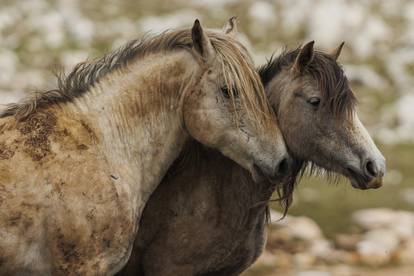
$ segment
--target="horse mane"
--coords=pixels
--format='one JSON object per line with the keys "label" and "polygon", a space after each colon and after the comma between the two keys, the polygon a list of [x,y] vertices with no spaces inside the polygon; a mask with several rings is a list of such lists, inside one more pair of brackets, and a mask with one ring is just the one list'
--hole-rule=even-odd
{"label": "horse mane", "polygon": [[[340,64],[328,54],[317,50],[315,50],[313,59],[305,69],[304,74],[308,75],[317,82],[318,87],[322,93],[322,97],[321,102],[336,118],[340,119],[345,117],[350,118],[353,114],[357,101],[355,96],[348,84],[348,81]],[[293,50],[284,50],[280,56],[276,57],[272,55],[265,65],[261,66],[258,70],[259,74],[261,77],[263,85],[266,86],[272,79],[276,75],[282,71],[282,69],[292,66],[297,56],[300,52],[300,47]]]}
{"label": "horse mane", "polygon": [[[143,38],[130,41],[124,46],[100,58],[79,63],[69,74],[57,74],[57,88],[45,91],[36,91],[19,102],[6,105],[5,109],[0,112],[0,118],[13,115],[19,120],[23,120],[36,111],[37,108],[70,101],[81,96],[100,81],[105,75],[124,68],[130,63],[149,54],[183,49],[191,50],[192,46],[191,30],[186,29],[173,31],[169,30],[157,35],[146,34]],[[206,31],[222,65],[224,78],[229,91],[236,91],[249,116],[255,119],[258,126],[271,126],[269,118],[274,116],[265,94],[260,78],[255,69],[251,58],[246,49],[236,40],[231,37],[220,32]],[[232,92],[231,97],[234,104],[235,96]]]}

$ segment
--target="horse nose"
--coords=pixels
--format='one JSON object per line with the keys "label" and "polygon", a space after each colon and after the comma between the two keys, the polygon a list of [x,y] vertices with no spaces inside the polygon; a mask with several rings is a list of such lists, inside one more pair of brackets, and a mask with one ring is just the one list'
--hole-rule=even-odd
{"label": "horse nose", "polygon": [[285,176],[289,173],[292,163],[292,161],[290,157],[286,156],[287,157],[282,158],[278,165],[276,167],[275,173],[275,177],[278,177]]}
{"label": "horse nose", "polygon": [[373,178],[382,177],[384,173],[381,169],[378,163],[371,159],[367,159],[365,162],[364,167],[364,172],[367,177]]}

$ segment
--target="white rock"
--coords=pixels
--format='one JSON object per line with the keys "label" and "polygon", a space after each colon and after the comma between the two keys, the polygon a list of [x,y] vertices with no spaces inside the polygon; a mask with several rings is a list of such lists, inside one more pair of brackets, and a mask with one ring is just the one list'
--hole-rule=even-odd
{"label": "white rock", "polygon": [[273,266],[276,264],[278,257],[270,252],[265,250],[260,256],[255,263],[257,266],[257,264],[265,266]]}
{"label": "white rock", "polygon": [[1,11],[0,12],[0,30],[2,30],[13,25],[13,24],[17,24],[17,22],[21,16],[20,12],[17,7],[13,6],[9,7],[2,7]]}
{"label": "white rock", "polygon": [[355,31],[362,28],[360,27],[364,25],[364,19],[366,16],[366,10],[364,9],[364,5],[359,5],[355,3],[348,2],[341,0],[334,1],[326,0],[321,0],[319,4],[311,7],[311,10],[309,22],[309,36],[316,41],[318,45],[321,45],[326,48],[334,47],[341,41],[346,40],[352,42],[357,34]]}
{"label": "white rock", "polygon": [[370,231],[366,233],[361,241],[357,245],[357,251],[361,258],[361,261],[369,265],[383,265],[388,263],[391,259],[392,255],[397,249],[399,245],[400,241],[397,234],[390,230],[386,229],[376,229]]}
{"label": "white rock", "polygon": [[403,47],[395,50],[388,55],[385,63],[387,71],[390,76],[393,80],[395,84],[398,88],[411,94],[412,89],[414,84],[414,79],[411,72],[408,71],[408,66],[414,64],[414,49],[406,47]]}
{"label": "white rock", "polygon": [[191,0],[194,4],[208,8],[213,10],[217,10],[222,8],[229,4],[234,3],[235,3],[239,0],[207,0],[209,1],[203,0]]}
{"label": "white rock", "polygon": [[248,26],[251,35],[256,38],[262,38],[267,37],[274,32],[272,31],[276,24],[277,18],[274,8],[275,5],[267,2],[261,1],[254,1],[248,12],[249,13],[250,23]]}
{"label": "white rock", "polygon": [[359,210],[353,213],[352,218],[355,223],[365,229],[374,229],[383,227],[387,227],[394,222],[394,213],[392,210],[385,208],[377,208],[373,209],[369,209]]}
{"label": "white rock", "polygon": [[281,6],[281,9],[277,9],[281,17],[281,25],[284,30],[289,33],[296,33],[309,25],[305,24],[310,20],[311,11],[315,3],[311,1],[284,0],[278,2]]}
{"label": "white rock", "polygon": [[250,8],[248,12],[249,16],[253,22],[253,23],[257,22],[263,24],[274,24],[276,21],[275,5],[268,2],[262,1],[254,1]]}
{"label": "white rock", "polygon": [[355,37],[350,41],[353,43],[355,52],[357,54],[361,57],[373,56],[379,50],[377,43],[386,41],[392,38],[393,32],[391,28],[382,19],[375,15],[371,15],[366,18],[365,19],[359,30],[355,33]]}
{"label": "white rock", "polygon": [[292,236],[296,238],[308,241],[318,240],[323,238],[322,232],[320,228],[311,218],[303,217],[289,217],[289,219],[283,220],[277,223],[280,225],[287,228]]}
{"label": "white rock", "polygon": [[358,244],[358,253],[360,256],[360,260],[365,264],[374,266],[383,265],[387,264],[391,259],[391,257],[390,253],[385,251],[381,251],[381,248],[379,247],[375,244],[371,242],[363,241]]}
{"label": "white rock", "polygon": [[399,121],[399,125],[398,130],[403,139],[409,140],[410,139],[414,139],[414,112],[412,112],[414,104],[414,94],[406,94],[399,99],[396,104],[395,107]]}
{"label": "white rock", "polygon": [[46,77],[52,78],[54,82],[55,79],[53,75],[49,72],[40,70],[33,69],[31,70],[25,70],[19,71],[19,74],[14,75],[12,82],[13,81],[18,83],[15,86],[15,88],[21,90],[25,92],[34,90],[39,89],[43,89],[47,88],[46,85],[50,85],[54,86],[54,83],[48,83],[48,79]]}
{"label": "white rock", "polygon": [[314,256],[311,254],[304,252],[300,253],[298,253],[293,255],[293,261],[295,265],[295,267],[304,268],[309,268],[313,266],[316,260],[315,256]]}
{"label": "white rock", "polygon": [[6,91],[2,91],[0,90],[0,109],[4,108],[1,105],[9,104],[10,103],[15,103],[19,101],[24,95],[23,93],[14,92]]}
{"label": "white rock", "polygon": [[358,81],[360,82],[365,86],[379,90],[383,90],[389,86],[382,76],[381,76],[368,66],[364,65],[347,65],[345,69],[346,74],[349,80],[354,81]]}
{"label": "white rock", "polygon": [[309,251],[312,255],[316,257],[324,260],[331,261],[333,256],[334,249],[331,243],[327,240],[321,239],[316,239],[318,240],[313,240],[309,249]]}
{"label": "white rock", "polygon": [[41,28],[43,32],[43,36],[48,46],[57,48],[63,44],[65,38],[65,34],[63,28],[63,19],[61,15],[59,13],[55,12],[50,12],[42,18],[42,24]]}
{"label": "white rock", "polygon": [[89,19],[81,14],[80,9],[80,0],[73,0],[71,1],[59,1],[59,12],[62,16],[65,26],[71,35],[77,42],[85,47],[89,45],[92,40],[95,30],[95,26],[93,22]]}
{"label": "white rock", "polygon": [[11,79],[16,73],[18,61],[18,57],[17,56],[14,52],[6,50],[0,50],[0,84],[4,86],[9,84],[9,83]]}
{"label": "white rock", "polygon": [[[279,212],[272,209],[269,210],[270,214],[270,218],[271,224],[279,225],[280,223],[281,217],[282,219],[283,214]],[[283,220],[289,219],[288,218],[288,216],[286,216]]]}
{"label": "white rock", "polygon": [[77,64],[81,62],[86,61],[88,57],[88,53],[86,51],[82,51],[78,50],[80,51],[67,51],[63,52],[60,58],[62,64],[67,71],[72,70],[73,67]]}
{"label": "white rock", "polygon": [[377,229],[367,232],[363,237],[362,239],[364,243],[364,241],[371,242],[376,245],[379,250],[384,251],[389,253],[395,250],[398,246],[400,242],[400,240],[397,233],[394,231],[387,229]]}
{"label": "white rock", "polygon": [[193,10],[188,9],[186,10],[181,10],[178,12],[170,14],[166,16],[149,16],[142,19],[138,22],[139,27],[146,32],[150,31],[156,33],[164,31],[168,29],[173,29],[185,26],[188,27],[192,26],[193,23],[196,18],[200,18],[200,16],[197,12]]}
{"label": "white rock", "polygon": [[414,237],[414,215],[412,212],[406,211],[396,211],[395,214],[395,219],[394,223],[389,226],[389,229],[393,231],[400,239],[409,239]]}
{"label": "white rock", "polygon": [[402,264],[409,265],[413,265],[414,263],[414,238],[413,238],[408,241],[404,243],[403,247],[399,250],[399,255],[398,253],[399,259],[399,260]]}
{"label": "white rock", "polygon": [[333,275],[329,272],[325,271],[312,270],[308,270],[310,271],[302,271],[297,273],[296,276],[331,276]]}

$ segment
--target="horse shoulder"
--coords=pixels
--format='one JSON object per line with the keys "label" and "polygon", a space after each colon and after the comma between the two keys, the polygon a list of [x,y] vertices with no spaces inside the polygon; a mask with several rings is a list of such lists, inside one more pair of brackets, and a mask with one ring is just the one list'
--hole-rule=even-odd
{"label": "horse shoulder", "polygon": [[[63,273],[74,271],[81,273],[89,273],[85,269],[93,271],[105,271],[117,266],[129,249],[130,236],[134,231],[134,223],[130,213],[117,191],[116,182],[111,176],[106,159],[99,153],[97,136],[86,120],[51,110],[43,110],[33,114],[21,122],[16,122],[12,117],[0,120],[0,194],[1,202],[0,228],[7,240],[0,238],[0,251],[5,253],[0,258],[9,263],[9,267],[21,265],[27,260],[32,244],[37,244],[31,251],[44,252],[46,256],[50,256],[49,261],[53,271]],[[22,242],[21,250],[13,250],[20,239],[28,242]],[[15,237],[16,244],[10,243],[10,237]],[[26,231],[33,234],[27,236]]]}

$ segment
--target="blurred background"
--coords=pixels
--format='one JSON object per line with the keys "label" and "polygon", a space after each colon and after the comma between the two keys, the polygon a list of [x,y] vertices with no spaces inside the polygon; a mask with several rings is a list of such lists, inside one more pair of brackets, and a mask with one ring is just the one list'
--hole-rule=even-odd
{"label": "blurred background", "polygon": [[273,221],[270,226],[268,245],[264,254],[245,275],[298,275],[303,276],[370,275],[414,275],[414,30],[414,1],[404,0],[272,0],[139,0],[114,1],[110,0],[0,0],[0,103],[14,102],[31,90],[55,88],[54,71],[62,69],[68,71],[77,63],[91,57],[96,57],[147,32],[158,32],[168,28],[191,27],[195,18],[201,19],[203,26],[220,29],[230,16],[237,15],[242,40],[252,52],[258,66],[274,53],[280,53],[285,47],[294,48],[310,40],[316,40],[316,47],[322,50],[330,50],[337,47],[341,41],[346,41],[340,60],[358,98],[360,117],[386,157],[388,169],[383,189],[373,191],[356,191],[345,181],[333,185],[323,178],[305,177],[299,185],[288,217],[280,222],[277,204],[273,205]]}

